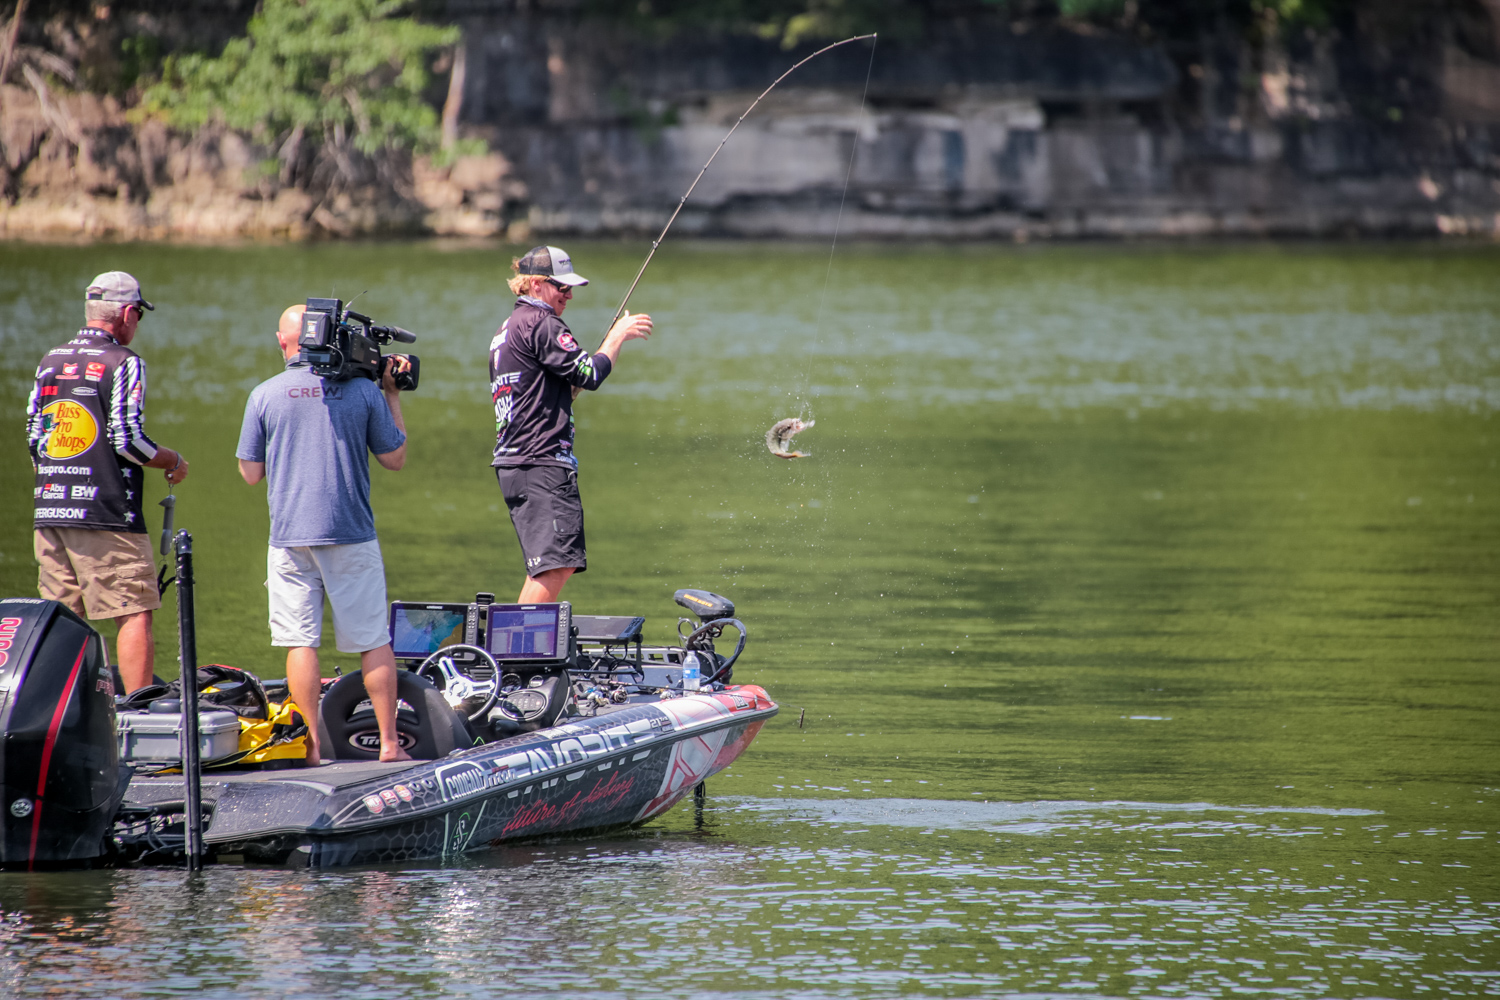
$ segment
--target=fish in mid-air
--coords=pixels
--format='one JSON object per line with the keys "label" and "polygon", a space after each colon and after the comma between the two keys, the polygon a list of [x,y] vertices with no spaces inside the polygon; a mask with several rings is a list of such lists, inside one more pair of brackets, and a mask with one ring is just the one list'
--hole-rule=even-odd
{"label": "fish in mid-air", "polygon": [[766,444],[771,453],[775,456],[788,459],[810,457],[810,453],[788,450],[793,437],[805,430],[814,426],[815,421],[809,420],[805,422],[798,418],[786,418],[775,423],[766,433]]}

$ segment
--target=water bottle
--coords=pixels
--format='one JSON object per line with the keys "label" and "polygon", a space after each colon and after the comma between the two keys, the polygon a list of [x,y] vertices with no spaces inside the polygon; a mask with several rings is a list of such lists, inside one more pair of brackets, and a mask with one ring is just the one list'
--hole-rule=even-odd
{"label": "water bottle", "polygon": [[701,677],[701,671],[699,658],[695,652],[688,652],[684,655],[682,669],[682,684],[684,692],[695,692],[699,690]]}

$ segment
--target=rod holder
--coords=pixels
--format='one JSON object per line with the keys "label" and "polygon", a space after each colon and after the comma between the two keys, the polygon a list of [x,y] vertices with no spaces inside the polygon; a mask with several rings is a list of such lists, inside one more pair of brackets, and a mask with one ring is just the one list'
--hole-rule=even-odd
{"label": "rod holder", "polygon": [[181,698],[182,705],[181,744],[184,785],[184,847],[188,871],[200,871],[203,865],[200,746],[199,741],[199,705],[198,701],[192,537],[185,529],[176,533],[173,543],[176,558]]}

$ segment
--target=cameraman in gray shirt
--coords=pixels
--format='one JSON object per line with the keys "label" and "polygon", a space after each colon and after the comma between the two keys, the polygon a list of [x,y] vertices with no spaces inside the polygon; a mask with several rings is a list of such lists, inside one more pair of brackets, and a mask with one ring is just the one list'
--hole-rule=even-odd
{"label": "cameraman in gray shirt", "polygon": [[385,576],[370,503],[369,453],[387,470],[401,470],[405,461],[405,432],[395,375],[410,368],[406,359],[394,356],[379,387],[363,377],[334,381],[317,376],[297,359],[304,306],[296,304],[283,312],[276,337],[287,363],[285,371],[254,388],[247,404],[237,454],[241,475],[251,486],[267,479],[271,521],[267,579],[273,645],[287,647],[287,679],[290,696],[309,723],[307,765],[316,767],[321,758],[317,724],[322,674],[318,657],[325,593],[331,605],[337,646],[340,651],[360,653],[363,678],[380,730],[380,761],[411,760],[400,744],[395,724],[397,669],[387,633]]}

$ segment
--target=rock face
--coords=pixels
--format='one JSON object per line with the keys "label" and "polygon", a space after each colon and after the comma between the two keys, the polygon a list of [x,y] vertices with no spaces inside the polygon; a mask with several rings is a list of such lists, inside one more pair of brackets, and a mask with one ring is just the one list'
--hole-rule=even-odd
{"label": "rock face", "polygon": [[[1359,25],[1250,50],[1243,38],[1208,34],[1188,56],[1104,31],[1055,24],[1004,29],[940,26],[919,42],[848,45],[805,66],[747,119],[687,203],[677,230],[707,235],[826,238],[833,232],[875,238],[1032,238],[1233,235],[1500,235],[1500,0],[1477,0],[1465,24],[1418,17],[1410,42],[1369,42]],[[183,136],[152,123],[134,124],[117,99],[84,93],[59,95],[33,76],[0,88],[0,235],[113,235],[130,238],[262,236],[297,238],[392,233],[498,235],[651,233],[660,227],[726,132],[765,85],[805,53],[751,37],[634,36],[561,5],[513,0],[448,0],[447,13],[463,30],[461,73],[444,114],[464,137],[486,140],[491,153],[443,163],[392,153],[373,158],[286,138],[274,149],[223,130]]]}
{"label": "rock face", "polygon": [[[1384,58],[1394,86],[1368,80],[1371,55],[1354,42],[1310,41],[1293,51],[1269,47],[1254,57],[1215,42],[1185,73],[1160,49],[1119,37],[1054,28],[1040,31],[942,31],[918,45],[881,43],[872,60],[864,42],[823,56],[772,94],[740,128],[677,222],[685,230],[717,235],[827,237],[837,224],[846,235],[892,238],[984,238],[1468,233],[1500,236],[1500,64],[1427,43]],[[464,116],[510,158],[531,189],[529,222],[543,232],[603,233],[659,227],[718,142],[759,91],[802,54],[742,39],[672,49],[672,43],[621,45],[615,36],[579,27],[564,31],[546,19],[494,12],[504,3],[466,0],[464,26],[469,65]],[[1493,28],[1500,41],[1499,2]]]}
{"label": "rock face", "polygon": [[524,233],[514,217],[527,192],[501,153],[460,157],[447,166],[401,154],[370,160],[351,151],[305,150],[286,158],[231,131],[211,130],[187,137],[153,122],[132,124],[117,100],[85,93],[68,95],[0,86],[0,143],[5,161],[4,178],[16,200],[0,203],[0,236],[107,236],[127,239],[265,237],[290,238],[417,233],[487,236]]}

